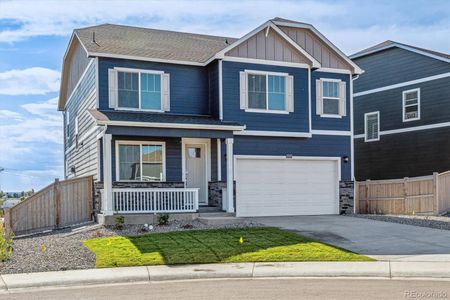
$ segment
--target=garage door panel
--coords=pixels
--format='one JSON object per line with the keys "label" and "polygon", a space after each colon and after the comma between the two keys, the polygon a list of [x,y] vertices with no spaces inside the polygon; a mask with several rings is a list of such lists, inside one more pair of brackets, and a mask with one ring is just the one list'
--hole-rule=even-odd
{"label": "garage door panel", "polygon": [[237,216],[309,215],[318,214],[336,214],[338,204],[337,195],[338,173],[337,162],[332,160],[304,160],[282,159],[236,159],[237,203]]}

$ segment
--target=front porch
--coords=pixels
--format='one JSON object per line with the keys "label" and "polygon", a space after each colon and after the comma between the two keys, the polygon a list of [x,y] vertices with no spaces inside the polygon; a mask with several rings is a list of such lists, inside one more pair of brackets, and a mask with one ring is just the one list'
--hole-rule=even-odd
{"label": "front porch", "polygon": [[150,215],[165,213],[173,214],[172,218],[197,218],[200,207],[214,207],[221,211],[231,213],[235,212],[233,169],[233,131],[225,130],[195,130],[179,129],[175,130],[159,128],[155,130],[151,128],[116,126],[108,126],[99,139],[100,157],[99,161],[101,181],[96,183],[97,205],[96,211],[100,214],[99,220],[108,216],[123,215],[131,221],[131,218],[149,220]]}

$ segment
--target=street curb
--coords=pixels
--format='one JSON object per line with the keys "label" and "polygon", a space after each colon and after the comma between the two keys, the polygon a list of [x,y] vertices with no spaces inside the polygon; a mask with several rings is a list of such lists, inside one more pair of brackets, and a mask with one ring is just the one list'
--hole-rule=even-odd
{"label": "street curb", "polygon": [[445,278],[450,279],[450,262],[395,262],[380,261],[376,262],[291,262],[269,263],[241,263],[219,264],[203,264],[193,265],[125,267],[119,268],[78,270],[67,271],[15,274],[8,274],[0,275],[0,291],[29,288],[52,287],[73,286],[118,283],[141,282],[152,282],[170,280],[211,279],[225,278],[304,277],[312,278],[319,277],[383,278],[387,279],[398,278]]}

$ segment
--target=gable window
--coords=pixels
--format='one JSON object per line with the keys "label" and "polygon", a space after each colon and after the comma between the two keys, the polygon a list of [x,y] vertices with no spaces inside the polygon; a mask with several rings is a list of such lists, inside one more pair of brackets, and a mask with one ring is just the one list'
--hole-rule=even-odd
{"label": "gable window", "polygon": [[333,117],[340,118],[346,115],[346,83],[343,81],[335,79],[322,79],[324,78],[316,80],[316,113],[322,117]]}
{"label": "gable window", "polygon": [[240,88],[241,92],[240,107],[246,111],[251,112],[288,113],[293,111],[293,76],[283,73],[275,73],[256,71],[245,71],[240,73]]}
{"label": "gable window", "polygon": [[364,115],[365,127],[364,125],[365,131],[365,142],[378,141],[379,139],[379,131],[380,125],[379,116],[379,112],[369,112],[371,113],[367,113]]}
{"label": "gable window", "polygon": [[116,173],[118,180],[125,181],[165,181],[165,143],[161,142],[129,142],[119,141],[117,144],[117,173]]}
{"label": "gable window", "polygon": [[138,70],[122,68],[116,68],[114,69],[109,69],[109,106],[112,108],[130,110],[144,110],[161,112],[170,110],[169,79],[169,75],[161,71]]}
{"label": "gable window", "polygon": [[417,89],[403,91],[402,96],[403,110],[402,108],[403,114],[403,122],[418,120],[420,119],[420,90],[419,88]]}

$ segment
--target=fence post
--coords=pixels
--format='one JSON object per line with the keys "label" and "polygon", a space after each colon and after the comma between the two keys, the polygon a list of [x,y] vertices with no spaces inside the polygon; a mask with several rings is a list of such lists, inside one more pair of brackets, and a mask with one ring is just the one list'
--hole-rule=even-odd
{"label": "fence post", "polygon": [[367,214],[371,212],[369,212],[370,192],[371,194],[370,187],[370,181],[372,180],[368,179],[366,181],[366,195],[365,212],[363,212]]}
{"label": "fence post", "polygon": [[13,232],[11,214],[11,208],[5,208],[4,211],[4,227],[5,231],[4,233],[6,238]]}
{"label": "fence post", "polygon": [[407,189],[408,177],[404,177],[403,186],[403,196],[404,208],[403,210],[405,214],[409,214],[407,212],[407,201],[408,193]]}
{"label": "fence post", "polygon": [[439,192],[438,188],[439,182],[438,184],[439,177],[439,173],[437,172],[433,172],[433,189],[434,199],[433,206],[434,212],[435,214],[439,214],[439,209],[440,211],[439,204]]}
{"label": "fence post", "polygon": [[61,222],[61,204],[60,185],[59,180],[60,179],[56,178],[54,183],[53,190],[54,209],[55,213],[55,227],[59,227],[59,226]]}

